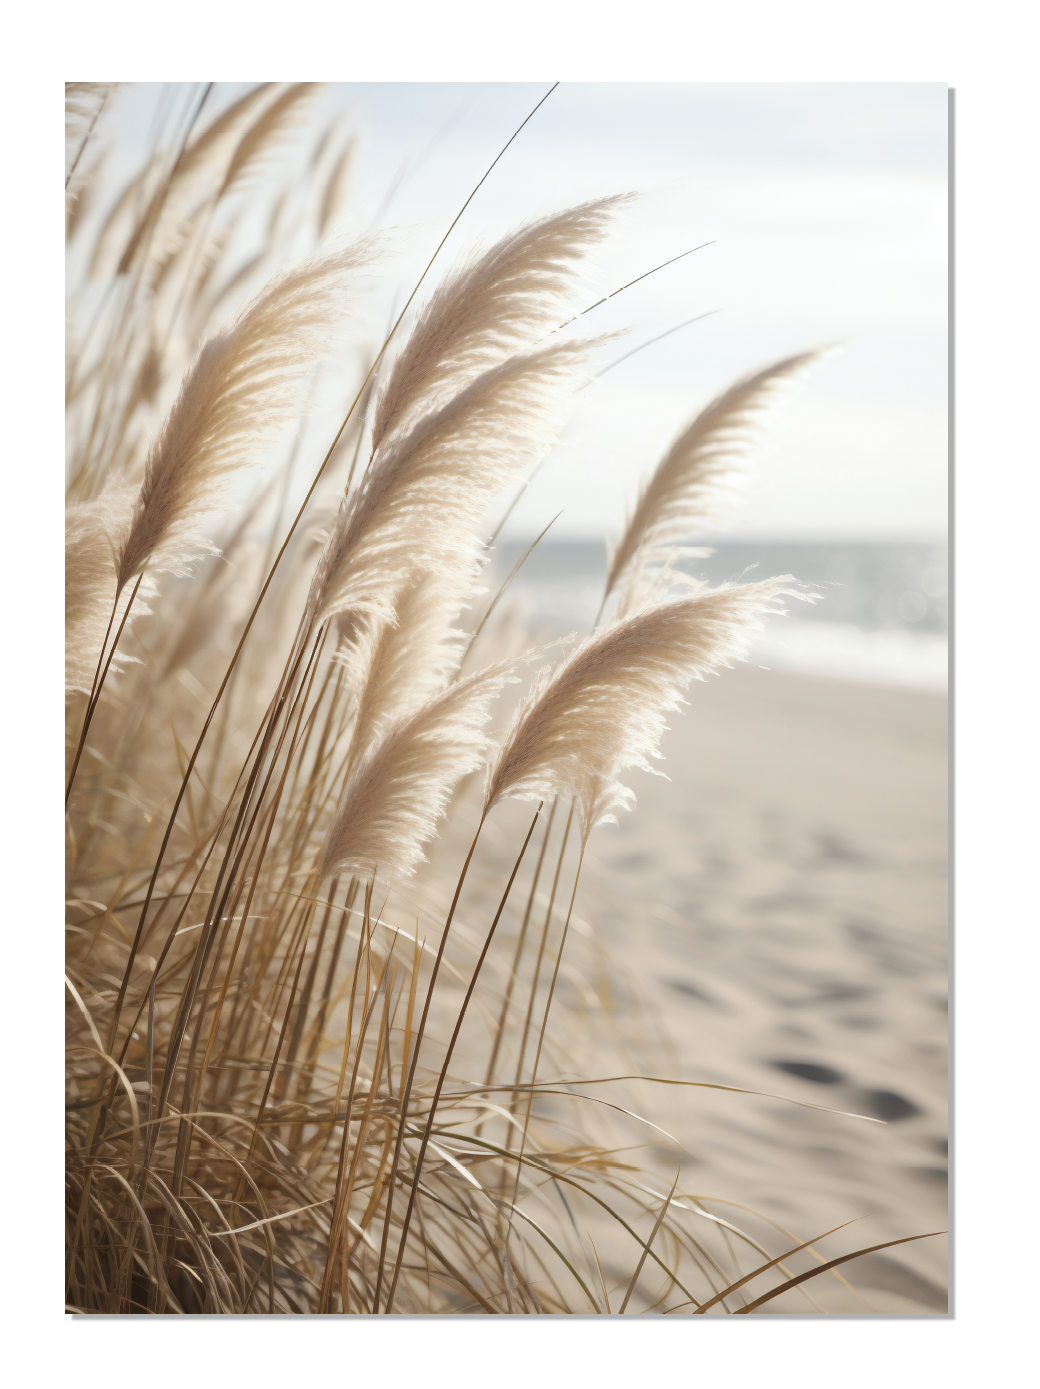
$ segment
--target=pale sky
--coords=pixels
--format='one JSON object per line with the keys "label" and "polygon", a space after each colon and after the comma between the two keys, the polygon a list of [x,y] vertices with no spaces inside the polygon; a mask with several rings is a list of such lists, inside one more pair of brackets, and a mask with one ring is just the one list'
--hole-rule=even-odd
{"label": "pale sky", "polygon": [[[597,260],[586,304],[701,242],[714,243],[633,287],[583,320],[589,331],[632,330],[606,361],[702,312],[721,310],[638,354],[585,393],[565,440],[516,508],[507,532],[517,538],[535,533],[562,508],[553,534],[591,537],[617,530],[640,479],[691,415],[737,376],[787,354],[834,342],[844,347],[793,397],[728,535],[804,539],[936,539],[945,533],[947,493],[947,88],[940,84],[762,84],[722,85],[562,83],[530,121],[477,194],[438,261],[440,267],[524,221],[598,195],[635,189],[641,195]],[[498,151],[547,89],[548,84],[365,83],[333,86],[322,97],[323,109],[341,108],[361,137],[356,183],[340,230],[367,230],[402,168],[408,172],[379,224],[406,227],[380,289],[386,308],[373,306],[373,323],[383,317],[395,292],[401,303],[438,240]],[[221,84],[214,97],[223,102],[238,92],[234,84]]]}

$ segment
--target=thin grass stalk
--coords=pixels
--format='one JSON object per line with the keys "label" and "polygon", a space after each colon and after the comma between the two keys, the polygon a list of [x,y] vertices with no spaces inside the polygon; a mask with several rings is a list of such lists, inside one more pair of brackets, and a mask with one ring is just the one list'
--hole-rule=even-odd
{"label": "thin grass stalk", "polygon": [[[521,556],[499,589],[473,634],[470,638],[460,656],[459,670],[454,678],[458,679],[467,656],[479,637],[481,632],[514,578],[519,572],[526,560],[562,513],[561,509],[543,529]],[[486,546],[490,550],[492,541]]]}
{"label": "thin grass stalk", "polygon": [[[365,1143],[371,1122],[371,1112],[385,1064],[389,1068],[389,1032],[391,1023],[390,1002],[396,975],[396,966],[386,982],[386,973],[390,966],[389,956],[373,1001],[373,1010],[379,994],[383,994],[383,1007],[379,1031],[375,1046],[375,1063],[372,1070],[367,1094],[340,1203],[341,1275],[341,1295],[346,1303],[349,1282],[351,1250],[348,1245],[349,1237],[349,1208]],[[349,1131],[352,1105],[348,1105],[344,1132]],[[354,1245],[355,1251],[360,1240],[360,1234]],[[373,1182],[373,1197],[377,1193]],[[364,1216],[360,1225],[364,1229]],[[333,1241],[330,1232],[330,1248]]]}
{"label": "thin grass stalk", "polygon": [[[366,975],[365,1005],[359,1025],[358,1040],[354,1049],[354,1063],[346,1102],[343,1129],[328,1246],[328,1254],[318,1311],[326,1311],[332,1294],[335,1263],[340,1230],[345,1223],[346,1213],[345,1183],[352,1175],[360,1155],[360,1139],[354,1146],[354,1156],[348,1171],[347,1158],[350,1147],[350,1128],[355,1090],[363,1056],[364,1039],[390,964],[388,955],[378,984],[370,999],[370,976]],[[370,960],[371,936],[369,932],[367,954]],[[369,1093],[374,1094],[375,1085],[374,1080]]]}
{"label": "thin grass stalk", "polygon": [[[157,880],[163,856],[172,834],[177,812],[182,801],[201,745],[201,739],[196,747],[181,784],[173,812],[168,822],[159,857],[153,870],[118,995],[115,1003],[109,1047],[113,1045],[127,986],[134,961],[142,939],[147,912]],[[233,845],[244,819],[249,801],[281,711],[288,697],[290,688],[304,653],[301,648],[291,673],[287,662],[279,692],[272,701],[258,752],[247,781],[231,840]],[[213,715],[217,705],[215,701],[207,719],[207,726]],[[227,850],[221,869],[222,876],[228,860]],[[273,761],[267,775],[269,781],[274,769]],[[219,889],[219,884],[214,890],[214,899]]]}
{"label": "thin grass stalk", "polygon": [[311,903],[304,913],[304,921],[301,927],[301,938],[299,946],[299,957],[280,1033],[262,1097],[257,1109],[257,1116],[247,1158],[247,1163],[252,1154],[257,1135],[274,1079],[297,991],[306,953],[306,947],[315,912],[315,905]]}
{"label": "thin grass stalk", "polygon": [[[391,1312],[405,1251],[413,1206],[424,1159],[447,1072],[477,980],[490,947],[517,874],[536,826],[541,809],[541,802],[536,811],[506,886],[480,955],[476,964],[453,1031],[436,1085],[415,1165],[415,1171],[401,1232],[398,1255],[391,1284],[388,1293],[385,1311],[388,1316]],[[378,1303],[373,1303],[373,1311],[378,1313]],[[402,1128],[404,1123],[404,1114],[402,1109]]]}
{"label": "thin grass stalk", "polygon": [[331,993],[346,932],[350,911],[360,885],[357,877],[352,877],[349,884],[342,909],[336,937],[315,1024],[313,1038],[308,1050],[308,1062],[314,1062],[324,1029]]}
{"label": "thin grass stalk", "polygon": [[[216,711],[217,705],[233,669],[232,663],[207,717],[206,724],[190,759],[168,821],[160,851],[153,869],[142,906],[137,928],[114,1007],[109,1048],[113,1045],[132,967],[141,943],[148,911],[166,850],[172,835],[177,815],[202,745],[202,740]],[[266,719],[260,751],[247,783],[247,795],[256,775],[273,730],[273,719],[282,690],[282,685],[272,704],[272,715]],[[248,632],[248,628],[239,644],[239,652]]]}
{"label": "thin grass stalk", "polygon": [[[287,1087],[290,1079],[292,1066],[303,1038],[307,1014],[316,980],[327,931],[334,908],[334,899],[339,883],[338,877],[333,879],[330,885],[310,969],[302,991],[296,1020],[286,1053],[286,1063],[285,1082]],[[287,1146],[292,1150],[294,1145],[291,1141]]]}
{"label": "thin grass stalk", "polygon": [[[543,1016],[532,1072],[520,1148],[521,1159],[518,1159],[513,1199],[515,1204],[520,1176],[520,1162],[525,1149],[538,1071],[550,1009],[558,976],[581,871],[587,839],[582,844],[571,897]],[[531,1002],[533,1007],[534,994],[537,983],[537,976],[532,987]],[[563,852],[561,848],[560,863],[557,870],[557,880],[562,866]],[[547,916],[546,935],[548,930],[548,920]],[[565,836],[563,848],[567,845]]]}
{"label": "thin grass stalk", "polygon": [[[358,950],[350,980],[351,986],[348,998],[348,1012],[337,1088],[327,1132],[318,1155],[318,1165],[322,1160],[332,1136],[342,1098],[353,1035],[353,1020],[362,960],[365,955],[372,891],[372,883],[366,884],[361,930],[359,934]],[[366,981],[366,1008],[368,986]]]}
{"label": "thin grass stalk", "polygon": [[624,1314],[637,1283],[648,1253],[660,1229],[666,1215],[679,1179],[679,1171],[677,1170],[671,1189],[661,1208],[646,1246],[640,1258],[632,1275],[618,1314]]}
{"label": "thin grass stalk", "polygon": [[530,1031],[542,962],[550,928],[554,906],[574,812],[574,802],[570,807],[559,854],[545,920],[539,944],[517,1063],[516,1080],[518,1085],[521,1079],[527,1043]]}
{"label": "thin grass stalk", "polygon": [[[217,898],[231,849],[229,844],[211,899],[211,903],[196,954],[196,962],[185,990],[184,1000],[168,1054],[157,1114],[161,1119],[166,1098],[173,1080],[173,1072],[199,981],[214,935],[216,924],[223,915],[238,872],[249,844],[249,831],[238,850],[236,861],[218,904]],[[268,773],[268,784],[275,769],[278,752],[276,748]],[[237,824],[241,824],[248,801],[244,798]],[[254,811],[252,825],[260,813],[263,793]],[[288,722],[279,739],[279,749],[288,727]],[[254,766],[254,775],[259,769],[261,758]],[[282,787],[288,767],[282,774]],[[318,651],[316,642],[312,660]],[[259,874],[259,861],[255,871]],[[273,814],[269,825],[273,826]]]}
{"label": "thin grass stalk", "polygon": [[373,1310],[377,1312],[385,1261],[395,1187],[413,1082],[434,990],[450,929],[462,890],[486,816],[482,817],[468,852],[459,877],[443,931],[431,974],[419,1026],[416,1033],[407,1079],[401,1095],[399,1124],[387,1194],[387,1204],[373,1296]]}
{"label": "thin grass stalk", "polygon": [[[263,804],[263,792],[253,813],[253,821],[238,851],[235,865],[228,877],[227,884],[218,905],[217,895],[221,889],[221,882],[231,849],[229,845],[214,888],[196,955],[197,962],[186,990],[185,1001],[168,1057],[158,1112],[162,1115],[163,1103],[168,1092],[168,1082],[172,1077],[171,1067],[175,1065],[181,1039],[186,1027],[195,989],[209,951],[216,925],[222,917],[237,876],[249,846],[250,833]],[[264,844],[268,841],[277,807],[277,802],[271,814]],[[277,755],[277,749],[268,772],[268,783],[275,770]],[[240,812],[239,824],[249,801],[244,799]],[[258,861],[255,872],[259,874],[260,862]],[[254,770],[259,770],[259,759]]]}
{"label": "thin grass stalk", "polygon": [[526,934],[549,839],[558,799],[554,798],[549,811],[545,831],[530,888],[503,1003],[500,1013],[485,1079],[485,1085],[490,1086],[502,1039],[511,999],[526,938]]}

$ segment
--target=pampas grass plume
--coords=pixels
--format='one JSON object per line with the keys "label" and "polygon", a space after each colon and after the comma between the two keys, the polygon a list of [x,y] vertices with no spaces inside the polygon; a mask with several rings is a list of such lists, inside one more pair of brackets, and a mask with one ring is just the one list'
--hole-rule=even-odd
{"label": "pampas grass plume", "polygon": [[345,293],[352,276],[372,263],[379,247],[375,239],[369,237],[344,248],[313,254],[295,268],[275,278],[230,326],[210,338],[183,380],[180,391],[147,457],[145,475],[130,523],[120,541],[116,561],[118,589],[147,565],[154,571],[182,569],[189,549],[198,545],[197,528],[216,501],[231,472],[248,460],[251,449],[270,446],[273,430],[294,418],[301,404],[302,384],[319,359],[328,353],[336,329],[346,315]]}
{"label": "pampas grass plume", "polygon": [[431,297],[390,370],[373,410],[372,443],[376,448],[391,429],[400,427],[419,409],[426,411],[504,358],[533,346],[554,330],[566,315],[579,267],[591,248],[603,239],[617,213],[631,201],[632,194],[621,194],[588,202],[524,226],[501,239],[486,254],[446,278]]}
{"label": "pampas grass plume", "polygon": [[741,378],[702,410],[674,441],[644,488],[622,539],[611,556],[604,597],[608,598],[630,569],[639,550],[657,551],[697,532],[708,534],[725,518],[733,500],[739,475],[759,434],[765,414],[792,380],[834,350],[825,349],[795,354]]}
{"label": "pampas grass plume", "polygon": [[416,573],[446,574],[464,591],[478,573],[483,546],[473,530],[497,495],[552,449],[565,422],[567,404],[576,391],[593,343],[562,343],[507,360],[471,381],[451,402],[421,418],[410,431],[393,434],[377,452],[362,484],[344,505],[315,575],[309,605],[315,623],[341,612],[378,622],[394,621],[393,596]]}
{"label": "pampas grass plume", "polygon": [[318,864],[319,878],[342,872],[371,877],[378,870],[391,877],[409,877],[424,858],[421,846],[433,836],[458,780],[483,766],[491,744],[481,731],[490,716],[490,704],[512,677],[515,661],[496,664],[449,687],[410,716],[387,728],[376,744],[356,763],[349,776],[337,810],[326,834]]}
{"label": "pampas grass plume", "polygon": [[654,772],[648,758],[658,759],[666,712],[680,709],[680,694],[692,682],[744,658],[763,614],[784,612],[778,600],[785,594],[799,596],[790,575],[751,584],[725,587],[648,606],[597,630],[557,667],[541,670],[517,710],[500,751],[488,768],[484,813],[505,798],[548,802],[558,795],[575,799],[583,838],[617,806],[631,807],[633,795],[615,781],[618,773],[632,766]]}

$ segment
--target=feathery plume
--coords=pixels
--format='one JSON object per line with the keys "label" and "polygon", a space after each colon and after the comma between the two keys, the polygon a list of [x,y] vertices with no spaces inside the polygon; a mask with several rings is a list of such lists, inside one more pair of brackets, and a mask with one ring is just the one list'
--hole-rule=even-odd
{"label": "feathery plume", "polygon": [[799,596],[789,575],[752,584],[726,587],[652,605],[598,629],[558,666],[541,670],[517,710],[504,742],[488,770],[485,812],[506,797],[546,802],[559,795],[575,799],[583,837],[610,816],[610,809],[633,804],[633,794],[616,782],[617,773],[632,766],[653,772],[647,758],[659,759],[665,714],[680,708],[680,694],[691,682],[744,657],[763,614],[783,614],[780,596]]}
{"label": "feathery plume", "polygon": [[221,536],[218,553],[208,575],[198,586],[198,592],[185,612],[183,600],[178,597],[177,608],[180,629],[163,664],[157,666],[156,687],[181,668],[187,666],[221,629],[243,617],[249,606],[249,595],[255,592],[263,578],[261,570],[263,550],[258,540],[264,513],[278,478],[272,478],[262,489],[258,490],[238,515],[234,526],[226,536]]}
{"label": "feathery plume", "polygon": [[151,169],[147,164],[126,182],[106,214],[96,234],[88,271],[90,278],[97,278],[113,272],[121,253],[118,248],[131,223],[135,206],[139,207],[145,197]]}
{"label": "feathery plume", "polygon": [[446,572],[463,588],[479,574],[482,545],[473,530],[499,492],[552,449],[564,421],[565,406],[575,391],[592,343],[560,343],[525,356],[514,357],[477,377],[448,404],[426,415],[408,432],[395,433],[377,452],[362,484],[346,502],[314,576],[309,604],[314,623],[337,613],[348,613],[375,621],[394,621],[394,596],[412,574]]}
{"label": "feathery plume", "polygon": [[414,578],[396,599],[394,621],[375,625],[359,624],[352,633],[352,639],[337,651],[336,659],[343,665],[357,704],[351,748],[361,754],[386,728],[403,719],[441,691],[458,670],[466,637],[452,626],[462,608],[452,584],[440,573]]}
{"label": "feathery plume", "polygon": [[[108,625],[112,617],[117,594],[113,535],[132,513],[136,489],[111,482],[98,499],[70,508],[66,515],[65,562],[65,677],[66,693],[90,692]],[[141,612],[144,594],[140,592],[134,608]],[[112,627],[118,626],[118,613]]]}
{"label": "feathery plume", "polygon": [[377,241],[368,237],[347,247],[315,254],[293,269],[275,277],[232,324],[207,341],[193,367],[186,373],[178,396],[149,452],[144,478],[131,521],[118,543],[117,582],[119,589],[145,566],[178,572],[190,549],[201,544],[194,532],[232,471],[244,462],[251,445],[271,443],[272,430],[292,418],[300,405],[303,381],[319,357],[327,353],[334,330],[344,316],[343,296],[350,277],[371,263],[377,251]]}
{"label": "feathery plume", "polygon": [[218,198],[244,187],[262,168],[267,157],[292,135],[306,117],[308,106],[323,88],[323,83],[304,82],[290,85],[264,110],[242,137],[229,164]]}
{"label": "feathery plume", "polygon": [[183,151],[170,175],[155,190],[124,248],[115,271],[117,275],[126,275],[143,245],[147,245],[149,261],[161,266],[179,250],[184,238],[184,228],[190,218],[213,193],[214,171],[222,179],[237,147],[255,112],[271,99],[272,86],[277,90],[277,84],[263,83],[246,93],[216,119]]}
{"label": "feathery plume", "polygon": [[770,365],[737,381],[702,410],[673,443],[644,489],[622,539],[611,556],[604,597],[605,601],[629,570],[639,548],[657,551],[696,532],[708,533],[723,520],[737,492],[740,472],[759,434],[764,415],[790,381],[827,354],[828,350],[799,353]]}
{"label": "feathery plume", "polygon": [[103,106],[118,83],[98,83],[72,82],[65,84],[65,179],[67,184],[89,138]]}
{"label": "feathery plume", "polygon": [[432,838],[458,780],[481,767],[492,744],[481,731],[490,716],[490,704],[511,677],[515,662],[509,661],[488,668],[449,687],[409,717],[392,724],[352,768],[339,805],[326,834],[318,865],[320,878],[339,872],[371,877],[377,872],[407,878],[424,858],[421,846]]}
{"label": "feathery plume", "polygon": [[425,411],[495,364],[538,343],[566,318],[579,266],[589,247],[604,239],[612,219],[634,195],[624,194],[592,201],[545,218],[510,233],[483,256],[445,278],[430,299],[388,373],[373,412],[372,439],[374,449],[390,431],[408,423],[418,408]]}
{"label": "feathery plume", "polygon": [[107,151],[102,148],[95,157],[88,157],[80,163],[66,190],[66,221],[65,236],[67,244],[72,241],[83,224],[87,214],[93,205],[101,173],[107,158]]}
{"label": "feathery plume", "polygon": [[356,137],[350,137],[336,160],[325,182],[318,217],[318,239],[322,240],[339,216],[347,197],[352,177],[357,146]]}

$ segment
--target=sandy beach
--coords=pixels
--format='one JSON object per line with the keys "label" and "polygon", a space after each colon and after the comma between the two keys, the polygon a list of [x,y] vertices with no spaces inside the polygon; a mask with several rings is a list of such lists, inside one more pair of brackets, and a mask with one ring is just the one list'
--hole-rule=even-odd
{"label": "sandy beach", "polygon": [[[637,775],[639,804],[619,827],[597,831],[580,904],[622,958],[640,972],[673,1045],[673,1075],[771,1092],[885,1120],[882,1126],[752,1097],[644,1088],[654,1117],[689,1148],[698,1189],[750,1206],[810,1235],[862,1215],[848,1249],[946,1227],[946,862],[947,846],[946,701],[943,696],[741,668],[691,689],[689,709],[673,719],[664,743],[666,780]],[[932,1239],[866,1257],[842,1270],[879,1312],[934,1312],[946,1309],[946,1239]],[[618,901],[642,903],[637,930]]]}
{"label": "sandy beach", "polygon": [[[541,1076],[600,1076],[632,1072],[738,1087],[787,1100],[639,1082],[587,1091],[636,1110],[676,1139],[672,1144],[637,1126],[630,1134],[665,1190],[681,1161],[679,1192],[734,1203],[731,1219],[750,1209],[774,1223],[771,1249],[780,1250],[855,1220],[820,1245],[821,1258],[947,1228],[947,805],[946,698],[938,694],[830,680],[744,665],[691,688],[685,713],[671,717],[661,766],[669,779],[633,772],[625,779],[639,795],[636,810],[593,834],[581,879]],[[823,1311],[848,1314],[934,1314],[947,1309],[947,1239],[940,1236],[866,1256],[839,1269],[852,1289],[827,1275],[807,1285]],[[458,924],[463,938],[480,939],[478,924],[496,897],[532,812],[515,803],[485,833]],[[486,1024],[473,1019],[453,1067],[459,1077],[477,1078],[486,1062]],[[430,853],[443,893],[464,852],[459,821]],[[489,962],[488,983],[500,983],[517,934],[514,920]],[[793,1291],[762,1310],[798,1314],[811,1308]]]}

